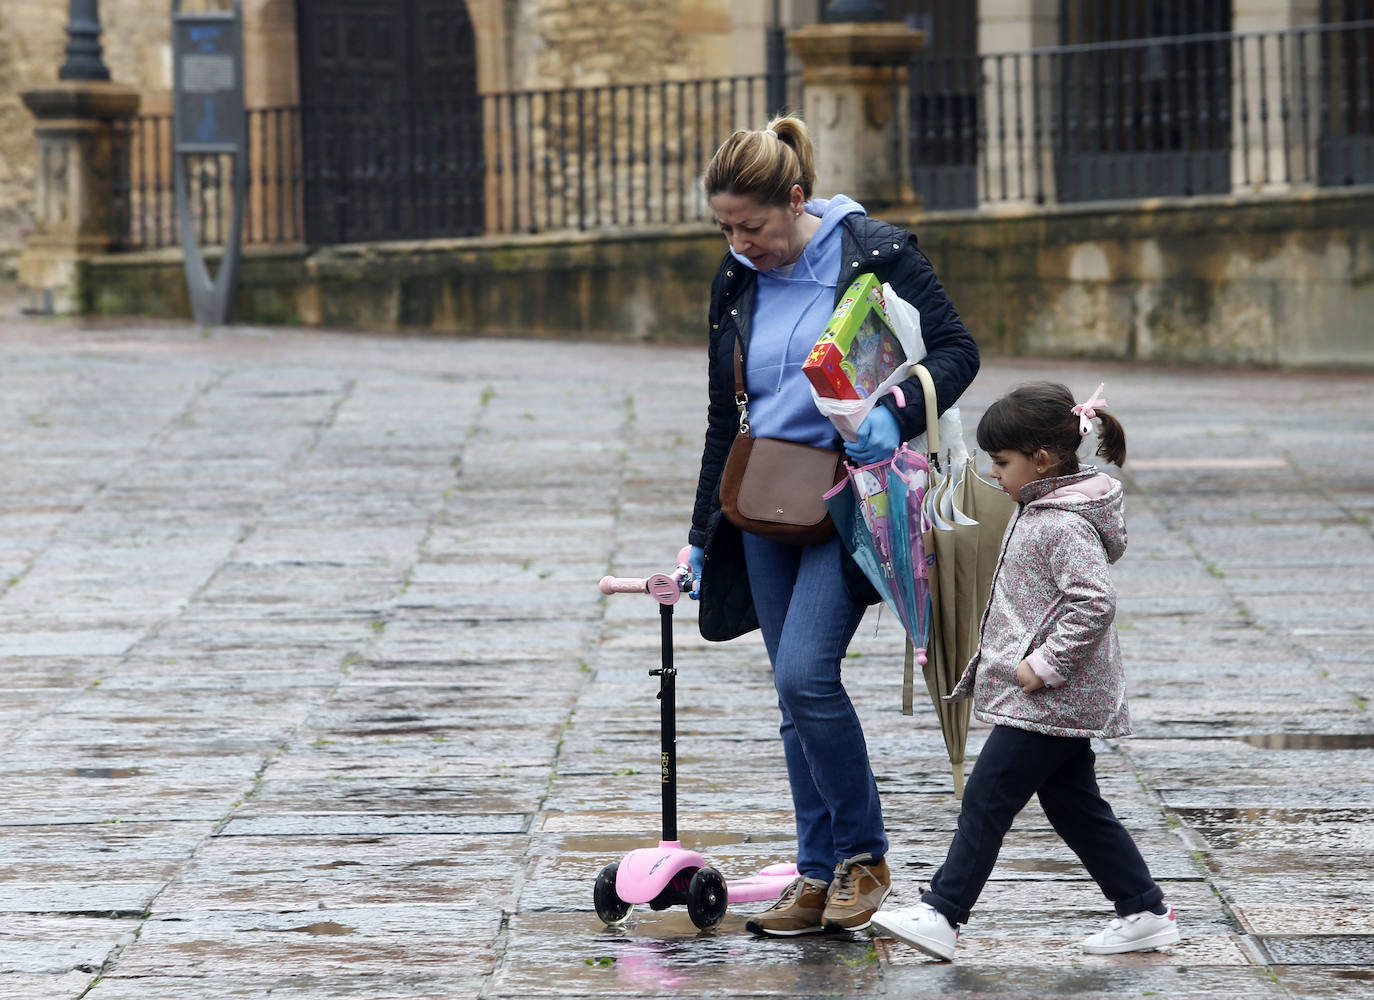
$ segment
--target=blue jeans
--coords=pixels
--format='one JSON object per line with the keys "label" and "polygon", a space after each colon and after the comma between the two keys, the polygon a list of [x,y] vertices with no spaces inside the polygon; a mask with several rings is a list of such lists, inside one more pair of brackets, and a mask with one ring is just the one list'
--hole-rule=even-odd
{"label": "blue jeans", "polygon": [[1099,791],[1094,768],[1095,758],[1090,739],[1058,737],[1000,725],[994,727],[984,744],[965,789],[956,833],[943,865],[936,872],[921,899],[942,913],[951,923],[965,924],[989,877],[1011,823],[1033,795],[1037,795],[1048,820],[1123,917],[1158,905],[1164,899],[1135,843]]}
{"label": "blue jeans", "polygon": [[838,862],[865,853],[880,861],[888,847],[876,784],[860,722],[841,680],[841,664],[866,608],[850,598],[844,583],[842,560],[847,557],[838,538],[817,546],[793,546],[744,533],[744,552],[756,611],[772,667],[782,720],[780,728],[796,817],[799,871],[806,876],[829,881]]}

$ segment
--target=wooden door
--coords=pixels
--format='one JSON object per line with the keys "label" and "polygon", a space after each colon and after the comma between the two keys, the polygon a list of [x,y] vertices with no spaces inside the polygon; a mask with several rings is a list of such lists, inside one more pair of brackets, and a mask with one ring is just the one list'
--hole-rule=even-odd
{"label": "wooden door", "polygon": [[307,239],[314,244],[475,234],[484,230],[481,104],[476,85],[476,46],[472,24],[463,0],[298,0],[303,150]]}

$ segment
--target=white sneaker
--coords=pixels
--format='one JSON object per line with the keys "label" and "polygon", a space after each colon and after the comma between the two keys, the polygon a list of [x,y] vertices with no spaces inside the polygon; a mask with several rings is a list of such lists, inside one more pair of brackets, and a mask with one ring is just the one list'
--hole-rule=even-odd
{"label": "white sneaker", "polygon": [[1144,911],[1111,920],[1105,929],[1089,936],[1083,941],[1083,952],[1090,954],[1116,954],[1149,950],[1178,943],[1180,936],[1174,911],[1171,906],[1165,915],[1159,915]]}
{"label": "white sneaker", "polygon": [[877,932],[904,941],[926,954],[947,961],[953,959],[959,931],[941,913],[927,903],[918,903],[913,907],[902,910],[880,910],[871,917],[871,925]]}

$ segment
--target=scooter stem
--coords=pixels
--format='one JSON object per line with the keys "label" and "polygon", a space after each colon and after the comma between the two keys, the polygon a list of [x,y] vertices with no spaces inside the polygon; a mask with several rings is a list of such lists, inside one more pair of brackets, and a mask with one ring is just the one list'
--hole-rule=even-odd
{"label": "scooter stem", "polygon": [[675,790],[676,776],[675,683],[676,672],[673,663],[672,621],[673,609],[671,604],[660,604],[662,664],[660,669],[649,673],[660,675],[661,749],[662,816],[662,841],[673,842],[678,840]]}

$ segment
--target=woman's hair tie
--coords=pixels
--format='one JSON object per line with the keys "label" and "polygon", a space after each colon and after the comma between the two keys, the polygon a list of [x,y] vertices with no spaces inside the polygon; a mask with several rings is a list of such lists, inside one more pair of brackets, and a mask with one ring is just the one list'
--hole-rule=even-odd
{"label": "woman's hair tie", "polygon": [[774,129],[770,128],[766,128],[762,130],[762,131],[776,139],[780,137]]}
{"label": "woman's hair tie", "polygon": [[1079,416],[1079,429],[1080,437],[1088,435],[1091,430],[1091,420],[1097,416],[1096,409],[1108,407],[1106,400],[1101,396],[1105,383],[1100,383],[1085,402],[1076,404],[1071,408],[1073,413]]}

